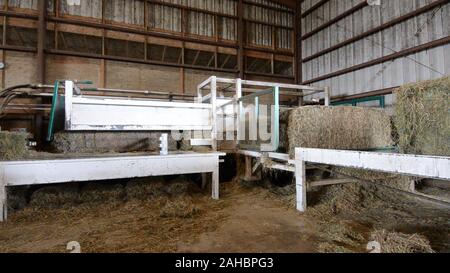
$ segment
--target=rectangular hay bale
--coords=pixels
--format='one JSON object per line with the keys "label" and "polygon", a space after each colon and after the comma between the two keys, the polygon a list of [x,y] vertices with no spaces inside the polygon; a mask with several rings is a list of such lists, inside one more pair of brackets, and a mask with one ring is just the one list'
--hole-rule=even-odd
{"label": "rectangular hay bale", "polygon": [[25,159],[29,156],[30,152],[27,146],[28,138],[28,134],[26,133],[18,132],[0,131],[0,160],[16,160]]}
{"label": "rectangular hay bale", "polygon": [[397,130],[399,147],[401,153],[443,156],[450,156],[450,77],[445,77],[440,79],[405,85],[396,90],[395,125]]}
{"label": "rectangular hay bale", "polygon": [[331,149],[354,150],[366,150],[384,148],[389,147],[393,145],[391,124],[389,115],[381,109],[345,106],[330,107],[326,106],[308,106],[296,108],[290,111],[289,119],[288,132],[289,154],[293,159],[295,147]]}

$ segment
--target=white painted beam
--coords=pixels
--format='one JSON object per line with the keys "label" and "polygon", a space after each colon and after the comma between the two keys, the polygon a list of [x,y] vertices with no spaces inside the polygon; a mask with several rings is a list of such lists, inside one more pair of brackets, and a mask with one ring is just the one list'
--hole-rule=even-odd
{"label": "white painted beam", "polygon": [[371,152],[335,150],[304,148],[296,148],[296,161],[300,160],[308,162],[346,167],[355,168],[415,176],[438,179],[450,180],[450,157],[427,156],[417,155]]}
{"label": "white painted beam", "polygon": [[305,164],[307,162],[361,169],[407,175],[446,180],[450,180],[450,157],[429,156],[387,153],[323,149],[305,148],[295,148],[295,154],[297,201],[297,209],[302,212],[306,210],[306,187]]}

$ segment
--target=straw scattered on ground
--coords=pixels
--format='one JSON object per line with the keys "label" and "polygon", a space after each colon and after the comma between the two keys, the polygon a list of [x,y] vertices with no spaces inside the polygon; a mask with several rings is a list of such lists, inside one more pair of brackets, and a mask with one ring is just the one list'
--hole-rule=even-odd
{"label": "straw scattered on ground", "polygon": [[[408,247],[417,244],[417,238],[420,238],[422,248],[417,248],[417,252],[427,252],[432,249],[431,244],[425,236],[416,232],[423,232],[432,238],[435,246],[443,251],[450,249],[449,240],[441,233],[450,227],[442,210],[430,209],[425,209],[426,205],[418,201],[369,183],[350,183],[346,184],[312,188],[308,193],[308,208],[305,215],[316,223],[317,232],[319,240],[317,247],[319,252],[337,252],[341,253],[350,252],[366,252],[367,243],[371,240],[371,235],[379,229],[388,228],[393,231],[397,229],[406,231],[402,241],[394,240],[396,236],[389,237],[384,251],[402,253],[410,251]],[[295,192],[295,185],[292,184],[281,188],[268,184],[260,184],[269,190],[268,198],[274,198],[290,209],[294,209],[296,197]]]}
{"label": "straw scattered on ground", "polygon": [[434,253],[433,249],[431,248],[429,240],[425,236],[418,234],[406,234],[398,232],[392,232],[382,229],[375,229],[371,234],[371,239],[379,243],[380,243],[382,252],[385,253]]}
{"label": "straw scattered on ground", "polygon": [[[192,242],[201,234],[215,229],[228,216],[221,211],[228,203],[224,200],[214,201],[191,181],[181,179],[163,182],[160,178],[147,178],[146,182],[155,192],[147,196],[141,192],[149,191],[149,187],[138,191],[136,183],[145,183],[143,179],[132,181],[133,189],[125,188],[120,184],[96,184],[80,185],[80,191],[78,195],[72,194],[73,190],[69,189],[66,185],[47,187],[37,190],[32,194],[30,202],[26,207],[11,214],[8,221],[2,225],[2,232],[0,236],[0,252],[32,251],[37,252],[66,252],[65,247],[69,237],[81,244],[83,252],[176,252],[180,242]],[[226,195],[229,187],[226,185],[221,188],[222,194]],[[74,203],[66,203],[61,201],[66,197],[68,201],[76,199]],[[46,225],[45,231],[38,227]],[[126,193],[135,193],[132,197]]]}

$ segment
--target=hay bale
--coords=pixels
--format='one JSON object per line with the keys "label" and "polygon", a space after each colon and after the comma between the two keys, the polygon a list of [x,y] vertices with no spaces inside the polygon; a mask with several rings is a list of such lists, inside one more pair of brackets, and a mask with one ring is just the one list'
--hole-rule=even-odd
{"label": "hay bale", "polygon": [[382,229],[375,229],[371,234],[371,239],[380,243],[381,247],[381,251],[384,253],[432,253],[434,252],[430,245],[429,240],[425,236],[418,234],[408,234],[396,232],[392,232]]}
{"label": "hay bale", "polygon": [[0,160],[18,160],[26,158],[30,155],[27,145],[28,139],[28,134],[26,133],[18,132],[0,131]]}
{"label": "hay bale", "polygon": [[440,79],[405,85],[400,88],[395,92],[397,100],[395,110],[396,114],[395,121],[395,125],[397,129],[399,146],[402,153],[431,155],[450,156],[450,77],[445,77]]}
{"label": "hay bale", "polygon": [[126,188],[126,193],[127,199],[147,200],[168,195],[164,190],[164,180],[160,177],[148,177],[146,178],[140,178],[134,179],[128,182]]}
{"label": "hay bale", "polygon": [[27,199],[26,197],[28,186],[16,186],[12,187],[8,187],[6,188],[7,192],[7,201],[8,209],[11,213],[12,212],[25,208],[27,204]]}
{"label": "hay bale", "polygon": [[340,107],[313,106],[300,107],[290,111],[288,133],[289,152],[291,157],[294,157],[294,149],[298,147],[331,149],[358,150],[364,150],[390,147],[393,143],[391,136],[391,129],[390,118],[384,110],[370,108],[338,106]]}
{"label": "hay bale", "polygon": [[[113,152],[117,153],[134,152],[138,152],[159,151],[159,139],[162,132],[67,132],[64,131],[55,133],[54,138],[51,144],[54,150],[59,153],[104,153]],[[173,138],[169,136],[169,150],[177,150],[177,143]]]}
{"label": "hay bale", "polygon": [[64,185],[59,185],[45,186],[35,191],[31,196],[30,205],[35,207],[42,208],[55,208],[69,206],[79,203],[79,193],[77,184],[66,184]]}
{"label": "hay bale", "polygon": [[281,108],[280,106],[279,123],[280,128],[279,133],[279,151],[282,152],[287,152],[289,148],[288,137],[289,120],[290,112],[293,109],[287,108]]}
{"label": "hay bale", "polygon": [[125,192],[124,188],[121,184],[99,183],[87,183],[82,189],[80,197],[80,201],[84,203],[99,203],[110,202],[114,203],[123,201],[125,196]]}

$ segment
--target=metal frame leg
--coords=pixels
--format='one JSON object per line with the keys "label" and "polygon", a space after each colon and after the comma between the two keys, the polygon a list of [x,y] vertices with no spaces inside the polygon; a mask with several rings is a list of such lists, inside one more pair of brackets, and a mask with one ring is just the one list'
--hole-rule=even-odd
{"label": "metal frame leg", "polygon": [[295,165],[296,189],[296,199],[297,205],[296,203],[297,209],[298,211],[305,212],[307,207],[306,196],[307,185],[306,184],[306,174],[305,161],[297,161]]}

